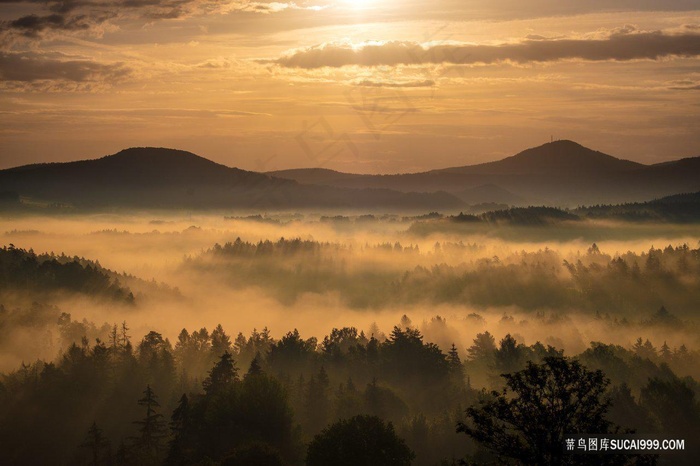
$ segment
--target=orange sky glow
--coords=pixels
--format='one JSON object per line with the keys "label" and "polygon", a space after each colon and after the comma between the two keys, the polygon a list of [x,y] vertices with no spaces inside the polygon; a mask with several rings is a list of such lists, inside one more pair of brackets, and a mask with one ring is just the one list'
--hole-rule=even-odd
{"label": "orange sky glow", "polygon": [[490,161],[548,141],[550,137],[570,139],[615,156],[650,164],[700,154],[700,2],[688,0],[496,1],[464,0],[297,1],[183,0],[0,0],[0,169],[29,163],[97,158],[133,146],[161,146],[188,150],[226,165],[259,171],[301,167],[323,167],[358,173],[410,172]]}

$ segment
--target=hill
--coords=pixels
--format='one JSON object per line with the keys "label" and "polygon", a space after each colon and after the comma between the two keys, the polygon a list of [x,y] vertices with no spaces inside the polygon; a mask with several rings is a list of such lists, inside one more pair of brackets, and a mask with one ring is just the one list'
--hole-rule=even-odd
{"label": "hill", "polygon": [[57,203],[83,208],[125,207],[130,208],[283,210],[290,209],[448,211],[464,210],[468,205],[543,205],[573,208],[582,205],[631,203],[686,192],[700,191],[700,156],[654,165],[646,165],[614,157],[570,141],[554,141],[501,160],[477,165],[454,167],[418,173],[387,175],[358,175],[317,168],[275,171],[263,174],[224,166],[189,152],[162,148],[131,148],[100,159],[63,163],[29,165],[0,171],[0,192],[6,193],[7,201],[0,203],[2,209],[17,209],[17,196],[51,204]]}
{"label": "hill", "polygon": [[113,272],[103,269],[94,263],[76,258],[59,257],[47,254],[37,255],[32,251],[16,248],[12,245],[0,248],[0,292],[11,292],[16,295],[27,294],[33,299],[53,293],[75,293],[93,297],[107,299],[128,304],[134,304],[134,297],[130,289],[121,285]]}
{"label": "hill", "polygon": [[336,187],[305,185],[289,180],[221,165],[189,152],[171,149],[142,147],[127,149],[115,154],[98,159],[73,162],[29,165],[0,171],[0,191],[14,192],[22,196],[49,203],[61,203],[83,208],[113,207],[150,208],[240,208],[247,209],[324,208],[363,209],[386,208],[411,210],[458,209],[465,204],[456,197],[443,192],[429,193],[405,193],[382,189],[345,189]]}
{"label": "hill", "polygon": [[435,171],[441,172],[472,174],[507,175],[545,175],[552,176],[592,174],[601,175],[638,169],[644,167],[644,165],[634,162],[617,158],[585,147],[575,142],[567,140],[559,140],[533,148],[528,149],[510,157],[498,161],[475,165],[449,168]]}
{"label": "hill", "polygon": [[[419,173],[388,175],[359,175],[336,172],[331,170],[303,169],[273,172],[274,175],[303,183],[310,182],[321,185],[358,188],[384,188],[401,191],[430,192],[440,189],[453,194],[469,203],[506,203],[514,205],[540,204],[573,207],[583,204],[608,204],[641,201],[673,194],[700,190],[700,157],[690,158],[653,165],[646,165],[618,158],[585,147],[572,141],[560,140],[535,147],[498,161],[475,165],[459,166]],[[482,186],[496,186],[484,195],[474,195]],[[504,192],[509,194],[504,200]]]}

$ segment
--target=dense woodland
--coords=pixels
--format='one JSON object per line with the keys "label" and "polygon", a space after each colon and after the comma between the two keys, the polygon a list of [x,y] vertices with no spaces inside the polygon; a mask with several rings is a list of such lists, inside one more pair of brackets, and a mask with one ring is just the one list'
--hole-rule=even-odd
{"label": "dense woodland", "polygon": [[[474,326],[473,341],[455,338],[443,316],[415,325],[406,314],[387,334],[374,323],[369,329],[334,328],[326,335],[305,335],[294,329],[276,337],[266,328],[246,334],[222,328],[183,328],[176,339],[168,339],[156,329],[138,336],[128,327],[129,313],[138,313],[143,300],[130,289],[145,282],[101,268],[99,263],[76,257],[39,254],[12,246],[0,249],[0,340],[4,351],[17,334],[26,334],[23,345],[42,349],[43,358],[29,360],[0,375],[0,464],[207,465],[402,465],[435,466],[467,464],[697,464],[698,454],[693,439],[700,438],[700,354],[696,346],[700,251],[685,244],[610,255],[593,244],[583,252],[566,254],[548,249],[491,256],[478,244],[442,241],[427,251],[397,243],[354,245],[296,239],[250,242],[238,239],[188,257],[178,265],[178,273],[231,289],[257,287],[290,308],[302,293],[337,293],[349,307],[359,309],[405,306],[407,314],[415,303],[466,305],[463,322]],[[490,307],[520,310],[527,319],[517,322],[505,311],[497,329],[551,328],[553,332],[571,325],[570,315],[581,314],[611,331],[640,335],[632,345],[621,346],[595,340],[576,353],[564,353],[561,334],[529,345],[514,331],[495,338],[476,311]],[[687,452],[657,456],[588,456],[563,454],[564,433],[641,433],[686,440]],[[102,324],[76,319],[58,305],[61,298],[79,296],[111,304],[121,323]],[[569,419],[554,435],[548,427],[555,419]],[[146,288],[180,299],[175,289]]]}
{"label": "dense woodland", "polygon": [[[490,423],[484,420],[490,398],[499,396],[505,380],[498,374],[518,374],[563,364],[599,389],[600,420],[606,431],[656,433],[690,440],[700,435],[700,385],[691,377],[678,377],[669,365],[697,362],[699,355],[684,348],[655,347],[641,338],[632,349],[596,343],[572,360],[564,358],[561,351],[539,343],[527,347],[508,335],[498,342],[487,332],[480,334],[466,349],[468,357],[462,362],[455,345],[446,351],[424,340],[420,332],[410,326],[396,326],[383,342],[354,328],[335,329],[321,340],[303,337],[295,330],[276,341],[266,329],[232,337],[220,326],[212,330],[183,330],[174,344],[153,331],[139,339],[131,336],[127,323],[111,326],[105,339],[79,341],[68,346],[55,361],[37,361],[3,376],[0,386],[0,462],[7,464],[286,464],[320,464],[313,447],[329,449],[327,436],[343,436],[343,430],[381,431],[391,446],[404,453],[404,462],[368,463],[434,465],[459,461],[494,462],[502,451],[485,441]],[[526,441],[515,462],[539,454]],[[630,458],[630,464],[644,464],[649,458]],[[551,464],[533,459],[527,464]],[[271,463],[255,462],[262,455]],[[566,382],[572,388],[579,379]],[[352,423],[372,425],[366,429]]]}
{"label": "dense woodland", "polygon": [[9,245],[0,249],[0,291],[16,291],[29,292],[35,295],[59,291],[75,292],[97,297],[128,303],[134,303],[134,295],[128,288],[122,287],[118,280],[113,280],[113,275],[102,269],[98,263],[75,257],[71,258],[64,255],[58,256],[51,254],[39,254]]}
{"label": "dense woodland", "polygon": [[480,251],[478,245],[460,243],[436,243],[433,249],[422,253],[417,246],[385,243],[353,249],[345,245],[283,238],[278,241],[245,242],[240,240],[217,246],[184,262],[183,269],[222,279],[231,287],[259,286],[284,303],[293,303],[301,293],[337,292],[348,306],[358,308],[379,308],[389,305],[410,305],[417,302],[467,304],[480,308],[514,306],[527,310],[585,311],[591,313],[612,314],[620,318],[639,315],[640,310],[649,314],[663,306],[680,315],[692,316],[700,305],[700,248],[692,248],[686,244],[659,249],[654,247],[643,253],[624,252],[613,255],[603,252],[594,244],[581,254],[568,256],[551,249],[472,259],[471,253]]}
{"label": "dense woodland", "polygon": [[700,221],[700,192],[668,196],[660,199],[644,202],[631,203],[616,205],[597,205],[576,209],[576,213],[589,218],[603,218],[637,222],[658,222],[691,223]]}

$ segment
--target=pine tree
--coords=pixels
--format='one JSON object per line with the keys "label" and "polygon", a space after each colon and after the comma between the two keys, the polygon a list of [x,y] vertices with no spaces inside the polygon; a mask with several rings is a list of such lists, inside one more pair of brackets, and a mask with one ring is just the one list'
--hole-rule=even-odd
{"label": "pine tree", "polygon": [[183,394],[178,403],[178,405],[173,412],[169,426],[172,434],[175,437],[179,436],[186,428],[189,420],[190,410],[189,400],[186,394]]}
{"label": "pine tree", "polygon": [[482,361],[488,364],[493,360],[497,348],[496,346],[494,337],[487,331],[486,332],[478,334],[474,340],[474,344],[467,350],[470,361]]}
{"label": "pine tree", "polygon": [[449,370],[449,375],[452,387],[456,389],[460,389],[464,387],[465,381],[465,368],[458,353],[457,346],[453,343],[447,355],[447,359]]}
{"label": "pine tree", "polygon": [[166,429],[162,414],[158,413],[156,409],[160,407],[157,398],[149,384],[144,392],[144,397],[138,401],[138,405],[146,407],[146,415],[144,419],[133,423],[141,426],[139,430],[140,435],[134,439],[136,448],[141,460],[145,464],[158,464],[163,442],[166,435]]}
{"label": "pine tree", "polygon": [[263,373],[262,369],[259,363],[259,353],[257,353],[250,365],[247,374],[247,376],[255,375],[259,375]]}
{"label": "pine tree", "polygon": [[119,344],[119,337],[117,324],[115,323],[109,333],[110,347],[113,353],[117,353],[118,348]]}
{"label": "pine tree", "polygon": [[218,392],[238,380],[238,370],[235,366],[235,363],[231,355],[228,351],[225,351],[216,364],[211,370],[208,377],[203,381],[203,388],[207,394],[213,394]]}
{"label": "pine tree", "polygon": [[123,321],[121,325],[121,332],[120,339],[121,347],[124,349],[131,346],[130,344],[130,340],[131,336],[128,333],[129,328],[127,326],[126,321]]}
{"label": "pine tree", "polygon": [[672,353],[666,341],[665,340],[659,351],[659,355],[662,361],[667,363],[671,360],[672,354]]}
{"label": "pine tree", "polygon": [[233,344],[234,353],[240,358],[246,350],[247,346],[247,340],[243,333],[239,332]]}
{"label": "pine tree", "polygon": [[215,357],[219,357],[225,352],[230,352],[232,344],[229,336],[225,332],[220,323],[212,332],[210,337],[211,339],[211,351]]}
{"label": "pine tree", "polygon": [[639,336],[632,347],[632,350],[639,356],[643,349],[643,339]]}
{"label": "pine tree", "polygon": [[171,420],[169,426],[172,438],[170,442],[168,455],[164,464],[181,464],[187,460],[188,455],[187,442],[187,438],[190,428],[190,404],[187,395],[183,394],[171,416]]}

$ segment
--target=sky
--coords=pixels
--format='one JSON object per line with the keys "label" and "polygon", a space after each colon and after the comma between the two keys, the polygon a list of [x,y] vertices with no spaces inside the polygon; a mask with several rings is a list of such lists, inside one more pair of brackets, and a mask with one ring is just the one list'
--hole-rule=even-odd
{"label": "sky", "polygon": [[700,154],[700,0],[432,0],[362,0],[259,1],[217,0],[0,0],[0,169],[24,164],[98,158],[128,147],[151,146],[185,149],[225,165],[258,171],[317,166],[355,173],[399,173],[473,164],[499,159],[554,139],[570,139],[614,156],[651,164]]}

